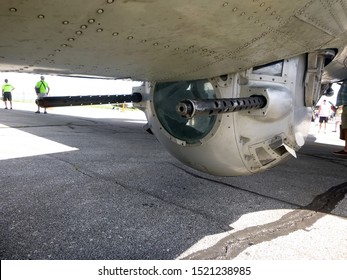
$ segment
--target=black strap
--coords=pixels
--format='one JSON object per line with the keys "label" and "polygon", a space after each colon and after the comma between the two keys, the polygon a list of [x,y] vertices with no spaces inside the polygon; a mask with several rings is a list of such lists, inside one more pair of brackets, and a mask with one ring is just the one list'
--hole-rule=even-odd
{"label": "black strap", "polygon": [[41,84],[39,88],[41,88],[42,84],[46,90],[46,87],[43,81],[41,81]]}

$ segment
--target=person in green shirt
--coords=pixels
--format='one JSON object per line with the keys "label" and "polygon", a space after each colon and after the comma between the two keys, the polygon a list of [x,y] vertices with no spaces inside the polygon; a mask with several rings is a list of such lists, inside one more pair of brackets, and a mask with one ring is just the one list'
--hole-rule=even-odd
{"label": "person in green shirt", "polygon": [[11,85],[9,84],[7,79],[5,79],[5,82],[3,86],[2,87],[2,92],[3,100],[5,104],[5,109],[8,109],[7,105],[7,101],[9,101],[10,105],[10,109],[12,109],[12,93],[11,93],[15,88]]}
{"label": "person in green shirt", "polygon": [[[36,83],[35,87],[35,91],[37,95],[37,98],[43,97],[48,95],[50,90],[50,89],[47,82],[45,80],[44,76],[41,76],[40,79],[40,81]],[[38,106],[36,113],[40,113],[40,107]],[[44,114],[47,114],[46,108],[44,108]]]}

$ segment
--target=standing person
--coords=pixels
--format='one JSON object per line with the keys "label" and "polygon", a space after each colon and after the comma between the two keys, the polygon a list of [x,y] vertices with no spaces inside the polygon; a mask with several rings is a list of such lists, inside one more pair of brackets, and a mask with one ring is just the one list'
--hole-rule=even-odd
{"label": "standing person", "polygon": [[319,129],[318,133],[319,133],[322,127],[323,122],[324,124],[324,133],[326,133],[326,125],[328,121],[330,112],[330,106],[331,105],[327,104],[326,100],[323,100],[323,102],[320,106],[318,110],[319,122]]}
{"label": "standing person", "polygon": [[341,86],[339,91],[337,97],[336,105],[338,106],[342,105],[343,107],[343,111],[341,117],[341,128],[340,139],[345,141],[345,145],[343,150],[338,151],[334,152],[335,155],[340,156],[347,157],[347,80],[345,80]]}
{"label": "standing person", "polygon": [[338,107],[335,114],[335,130],[332,132],[337,132],[338,129],[340,124],[341,124],[341,118],[343,110],[343,106],[342,105],[338,106]]}
{"label": "standing person", "polygon": [[[36,83],[35,89],[37,96],[37,98],[43,97],[48,95],[50,90],[50,89],[47,82],[45,80],[44,76],[41,76],[40,79],[40,81]],[[36,112],[34,113],[40,113],[40,108],[38,105],[38,108]],[[47,114],[46,108],[44,108],[44,114]]]}
{"label": "standing person", "polygon": [[2,90],[3,100],[5,104],[5,109],[8,109],[7,105],[7,101],[9,101],[10,105],[10,109],[12,109],[12,96],[11,92],[15,89],[12,85],[9,84],[7,79],[5,79],[5,82],[3,86],[2,85]]}

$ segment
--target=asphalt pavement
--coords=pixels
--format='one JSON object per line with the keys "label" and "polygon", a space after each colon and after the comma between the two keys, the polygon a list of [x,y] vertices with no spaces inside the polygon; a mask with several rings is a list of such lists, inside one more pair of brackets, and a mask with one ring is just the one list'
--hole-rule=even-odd
{"label": "asphalt pavement", "polygon": [[151,259],[196,259],[309,260],[322,259],[326,260],[347,259],[347,159],[335,157],[331,152],[342,148],[343,141],[339,140],[333,123],[328,124],[327,133],[318,133],[318,125],[314,122],[306,144],[298,153],[298,159],[293,158],[266,172],[246,177],[216,177],[199,172],[183,165],[166,152],[153,136],[142,129],[146,121],[141,111],[76,107],[48,109],[48,114],[35,114],[36,108],[34,104],[14,103],[14,110],[0,109],[0,259],[27,259],[46,260],[101,259]]}

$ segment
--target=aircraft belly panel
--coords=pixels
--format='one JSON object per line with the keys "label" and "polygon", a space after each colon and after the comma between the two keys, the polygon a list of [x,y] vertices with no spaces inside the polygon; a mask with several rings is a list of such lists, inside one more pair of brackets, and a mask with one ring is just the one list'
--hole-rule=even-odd
{"label": "aircraft belly panel", "polygon": [[129,77],[135,80],[168,80],[197,79],[217,76],[246,69],[282,58],[289,57],[326,46],[334,39],[341,37],[333,47],[338,48],[346,44],[347,39],[341,36],[347,30],[346,1],[286,1],[231,1],[219,2],[207,0],[119,1],[87,1],[77,0],[52,1],[34,0],[30,1],[2,0],[0,8],[1,39],[0,48],[0,71],[18,71],[25,72],[94,75],[121,78]]}

